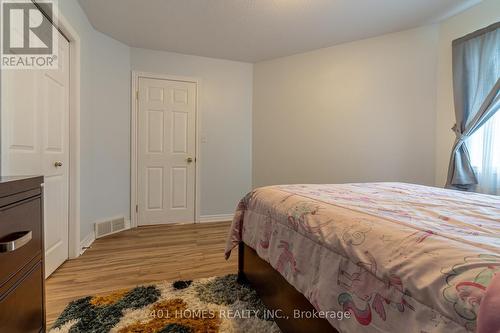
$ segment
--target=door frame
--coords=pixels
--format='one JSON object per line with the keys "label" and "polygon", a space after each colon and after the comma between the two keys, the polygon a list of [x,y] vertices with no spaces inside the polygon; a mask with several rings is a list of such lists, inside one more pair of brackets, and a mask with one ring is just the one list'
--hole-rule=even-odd
{"label": "door frame", "polygon": [[58,11],[57,20],[55,27],[59,29],[69,41],[70,56],[69,63],[70,68],[69,91],[69,170],[68,198],[69,200],[68,207],[68,258],[71,259],[77,258],[81,253],[80,228],[80,61],[81,43],[79,34],[62,14]]}
{"label": "door frame", "polygon": [[201,121],[200,102],[201,79],[196,77],[180,76],[138,71],[132,71],[131,88],[131,183],[130,209],[131,225],[131,229],[139,226],[138,210],[136,208],[138,204],[138,169],[137,165],[138,161],[138,113],[139,109],[138,100],[139,78],[144,78],[195,83],[196,87],[195,112],[195,191],[194,214],[194,219],[192,223],[200,223],[200,162],[200,149],[201,145],[200,128]]}

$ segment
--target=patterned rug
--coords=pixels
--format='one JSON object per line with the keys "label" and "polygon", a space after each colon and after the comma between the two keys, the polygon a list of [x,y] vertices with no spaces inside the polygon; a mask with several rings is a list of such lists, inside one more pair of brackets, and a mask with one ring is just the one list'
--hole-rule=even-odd
{"label": "patterned rug", "polygon": [[258,333],[267,332],[280,332],[275,322],[266,316],[267,310],[255,291],[247,285],[238,283],[234,274],[225,276],[189,281],[162,282],[157,284],[137,287],[133,289],[121,290],[102,296],[90,296],[76,300],[70,303],[59,317],[49,333],[104,333],[111,332],[122,333],[126,332],[171,333],[252,332]]}

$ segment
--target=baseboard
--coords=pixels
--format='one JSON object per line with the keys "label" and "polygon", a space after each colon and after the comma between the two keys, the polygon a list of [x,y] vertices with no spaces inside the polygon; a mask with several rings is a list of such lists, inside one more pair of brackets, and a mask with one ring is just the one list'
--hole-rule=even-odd
{"label": "baseboard", "polygon": [[80,242],[80,248],[79,255],[82,255],[85,251],[85,250],[91,246],[91,245],[95,240],[95,233],[96,232],[92,231]]}
{"label": "baseboard", "polygon": [[206,215],[200,216],[199,221],[200,223],[217,222],[228,221],[232,221],[234,214],[219,214],[217,215]]}

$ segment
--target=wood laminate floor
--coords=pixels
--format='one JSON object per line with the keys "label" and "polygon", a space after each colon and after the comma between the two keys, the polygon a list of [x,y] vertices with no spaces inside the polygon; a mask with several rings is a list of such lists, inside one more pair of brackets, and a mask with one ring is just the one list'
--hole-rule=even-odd
{"label": "wood laminate floor", "polygon": [[51,326],[61,312],[70,301],[89,295],[103,293],[122,288],[129,288],[141,284],[164,280],[191,279],[221,275],[237,272],[237,251],[233,251],[230,260],[225,261],[223,255],[225,242],[231,222],[217,222],[200,224],[151,226],[132,229],[120,233],[96,240],[88,250],[83,255],[76,259],[67,261],[50,276],[46,282],[47,316],[47,328]]}

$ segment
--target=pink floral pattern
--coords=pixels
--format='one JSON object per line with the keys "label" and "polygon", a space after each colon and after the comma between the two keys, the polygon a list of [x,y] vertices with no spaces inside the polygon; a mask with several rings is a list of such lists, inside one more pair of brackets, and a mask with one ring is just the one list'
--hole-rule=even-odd
{"label": "pink floral pattern", "polygon": [[[407,296],[403,287],[402,281],[397,275],[393,274],[383,280],[377,279],[377,264],[375,259],[369,252],[365,252],[366,256],[370,262],[358,262],[354,267],[349,260],[344,262],[347,267],[339,266],[338,284],[348,291],[339,295],[338,302],[342,305],[344,310],[350,310],[360,324],[365,325],[370,325],[372,318],[372,309],[377,313],[381,320],[386,321],[387,316],[384,304],[395,306],[399,312],[404,312],[406,308],[414,311],[414,307],[406,300]],[[364,309],[358,308],[353,300],[354,296],[364,304]]]}
{"label": "pink floral pattern", "polygon": [[283,275],[287,275],[285,271],[287,269],[291,274],[296,275],[299,271],[297,267],[297,263],[295,259],[294,254],[292,253],[290,244],[288,242],[281,240],[279,245],[277,247],[282,250],[275,265],[276,270]]}
{"label": "pink floral pattern", "polygon": [[[269,262],[287,281],[308,298],[318,311],[349,311],[354,315],[351,320],[328,319],[339,331],[360,332],[384,331],[389,332],[462,332],[475,330],[481,302],[492,288],[492,281],[498,281],[496,288],[500,291],[500,279],[492,279],[498,274],[500,265],[500,197],[447,190],[417,185],[396,183],[370,183],[364,184],[321,185],[284,185],[259,188],[247,195],[238,206],[226,246],[226,258],[230,255],[231,250],[241,241],[254,248],[260,257]],[[481,308],[481,318],[496,316]]]}

